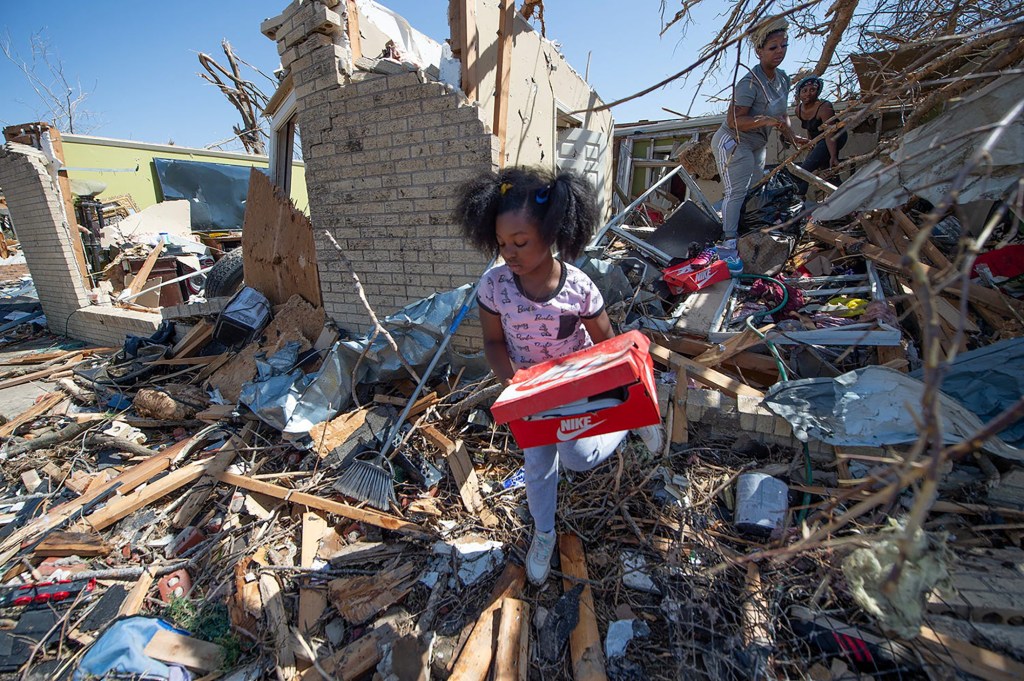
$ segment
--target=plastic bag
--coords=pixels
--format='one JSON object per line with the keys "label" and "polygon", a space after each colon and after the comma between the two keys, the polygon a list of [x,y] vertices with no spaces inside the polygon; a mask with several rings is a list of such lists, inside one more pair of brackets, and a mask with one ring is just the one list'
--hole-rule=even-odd
{"label": "plastic bag", "polygon": [[740,234],[785,222],[792,218],[801,210],[803,203],[799,196],[796,183],[788,172],[782,170],[771,177],[768,181],[749,192],[745,200],[739,226]]}

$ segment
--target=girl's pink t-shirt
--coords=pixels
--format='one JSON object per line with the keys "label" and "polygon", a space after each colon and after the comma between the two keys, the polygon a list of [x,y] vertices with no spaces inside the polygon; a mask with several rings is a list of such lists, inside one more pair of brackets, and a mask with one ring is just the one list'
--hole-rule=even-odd
{"label": "girl's pink t-shirt", "polygon": [[593,281],[576,266],[560,261],[562,273],[560,281],[554,293],[546,300],[533,300],[523,291],[517,276],[505,265],[494,266],[482,275],[477,294],[478,304],[487,311],[500,316],[509,356],[514,368],[524,368],[546,360],[557,359],[594,344],[582,323],[582,319],[591,319],[600,315],[604,308],[603,298]]}

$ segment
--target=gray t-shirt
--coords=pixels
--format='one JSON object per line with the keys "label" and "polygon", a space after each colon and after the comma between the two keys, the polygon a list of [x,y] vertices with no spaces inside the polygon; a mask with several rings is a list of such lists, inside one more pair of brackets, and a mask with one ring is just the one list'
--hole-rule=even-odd
{"label": "gray t-shirt", "polygon": [[[776,69],[775,80],[769,80],[759,63],[741,79],[735,84],[733,101],[737,107],[750,107],[748,115],[753,116],[766,115],[784,120],[788,107],[788,94],[790,87],[790,80],[787,74],[780,69]],[[741,144],[757,149],[765,147],[772,127],[766,126],[739,133],[739,140]],[[721,128],[734,135],[737,133],[724,122]]]}

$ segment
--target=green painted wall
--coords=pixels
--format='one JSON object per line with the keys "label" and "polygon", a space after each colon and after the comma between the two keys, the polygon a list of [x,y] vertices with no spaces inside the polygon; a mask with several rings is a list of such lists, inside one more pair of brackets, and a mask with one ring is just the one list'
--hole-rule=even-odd
{"label": "green painted wall", "polygon": [[[107,188],[98,195],[100,199],[129,193],[141,210],[156,203],[160,194],[152,158],[165,158],[265,168],[269,165],[266,157],[129,141],[77,135],[62,135],[64,154],[69,177],[74,180],[98,181],[106,184]],[[293,165],[291,197],[296,206],[308,215],[308,199],[303,164],[297,161]]]}

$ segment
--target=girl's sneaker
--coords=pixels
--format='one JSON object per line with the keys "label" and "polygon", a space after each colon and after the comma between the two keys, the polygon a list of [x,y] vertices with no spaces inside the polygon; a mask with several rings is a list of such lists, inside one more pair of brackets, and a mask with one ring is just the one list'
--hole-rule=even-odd
{"label": "girl's sneaker", "polygon": [[536,585],[542,585],[549,576],[552,558],[556,543],[557,535],[556,531],[546,532],[535,531],[528,553],[526,561],[527,575],[530,582]]}
{"label": "girl's sneaker", "polygon": [[661,423],[651,425],[638,428],[634,430],[641,438],[650,453],[657,455],[661,453],[664,447],[665,441],[664,429]]}

